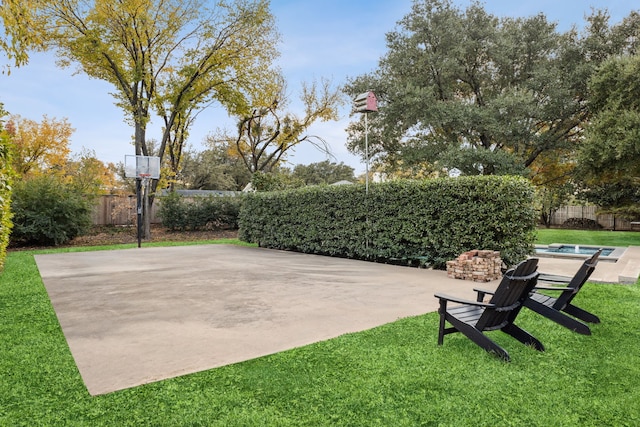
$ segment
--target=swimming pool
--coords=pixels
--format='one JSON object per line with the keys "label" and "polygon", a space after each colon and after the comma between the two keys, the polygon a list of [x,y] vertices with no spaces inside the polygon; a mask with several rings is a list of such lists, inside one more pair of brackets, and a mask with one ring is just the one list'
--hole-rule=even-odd
{"label": "swimming pool", "polygon": [[[576,254],[591,256],[599,249],[598,247],[574,245],[562,245],[558,246],[552,246],[545,248],[541,249],[537,249],[537,251],[549,253]],[[603,248],[602,256],[609,256],[614,250],[614,248]]]}
{"label": "swimming pool", "polygon": [[[552,244],[547,246],[539,245],[536,246],[536,255],[540,257],[568,258],[569,259],[586,259],[592,255],[602,247],[597,246],[561,244]],[[602,261],[607,261],[616,262],[619,257],[623,254],[626,248],[622,247],[604,247],[600,259]]]}

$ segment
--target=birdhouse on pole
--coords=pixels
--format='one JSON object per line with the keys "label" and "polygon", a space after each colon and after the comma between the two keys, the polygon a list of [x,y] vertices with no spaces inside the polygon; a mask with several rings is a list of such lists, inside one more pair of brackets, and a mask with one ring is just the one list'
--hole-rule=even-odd
{"label": "birdhouse on pole", "polygon": [[361,113],[374,112],[378,112],[377,105],[377,100],[375,95],[372,91],[368,91],[360,94],[356,97],[354,101],[355,107],[355,111]]}

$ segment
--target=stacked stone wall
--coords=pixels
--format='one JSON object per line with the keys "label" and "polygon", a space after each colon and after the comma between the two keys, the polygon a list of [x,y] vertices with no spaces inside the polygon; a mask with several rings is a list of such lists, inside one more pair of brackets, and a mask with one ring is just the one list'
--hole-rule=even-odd
{"label": "stacked stone wall", "polygon": [[472,250],[462,254],[455,260],[447,261],[446,266],[448,277],[457,279],[468,280],[479,282],[487,282],[500,279],[502,275],[501,271],[502,263],[500,256],[500,252],[488,250]]}

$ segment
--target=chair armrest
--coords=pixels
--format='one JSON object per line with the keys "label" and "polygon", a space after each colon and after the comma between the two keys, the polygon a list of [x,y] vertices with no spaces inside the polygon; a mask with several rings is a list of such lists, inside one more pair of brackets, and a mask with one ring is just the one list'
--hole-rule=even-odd
{"label": "chair armrest", "polygon": [[494,295],[495,292],[493,291],[488,290],[479,288],[474,288],[473,290],[477,293],[477,297],[476,301],[481,302],[482,302],[486,294],[487,295]]}
{"label": "chair armrest", "polygon": [[475,301],[468,300],[456,297],[443,294],[435,294],[434,296],[442,301],[450,301],[455,303],[485,307],[495,307],[495,305],[487,303]]}

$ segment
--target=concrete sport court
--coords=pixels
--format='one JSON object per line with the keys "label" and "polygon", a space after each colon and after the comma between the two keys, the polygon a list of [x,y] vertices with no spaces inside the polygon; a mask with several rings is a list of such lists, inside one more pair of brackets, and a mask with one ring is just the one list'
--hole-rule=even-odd
{"label": "concrete sport court", "polygon": [[[445,272],[260,248],[228,245],[198,245],[190,246],[138,248],[119,250],[35,255],[37,265],[80,373],[90,394],[96,395],[255,358],[353,332],[364,330],[403,318],[437,310],[436,291],[473,299],[473,289],[478,283],[447,278]],[[560,271],[553,260],[554,274],[574,275],[580,262],[561,264]],[[497,285],[497,281],[482,285],[489,288]],[[539,270],[545,271],[542,257]]]}

